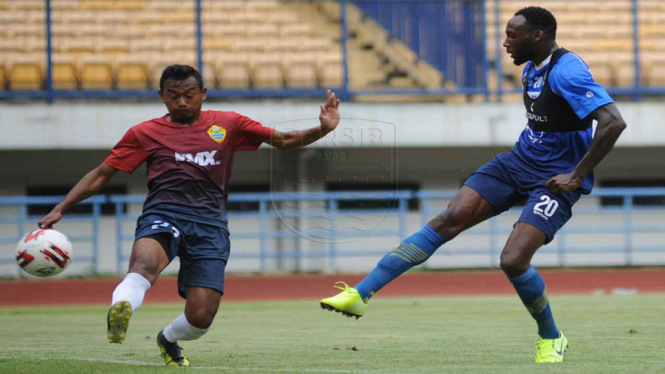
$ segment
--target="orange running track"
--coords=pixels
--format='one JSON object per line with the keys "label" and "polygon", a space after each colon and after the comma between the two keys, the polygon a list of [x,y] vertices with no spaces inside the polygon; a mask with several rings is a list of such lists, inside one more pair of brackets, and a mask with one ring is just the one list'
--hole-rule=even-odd
{"label": "orange running track", "polygon": [[[341,280],[353,285],[362,279],[362,275],[291,275],[287,276],[226,276],[224,302],[279,300],[317,300],[334,294],[339,291],[331,287],[335,282]],[[665,269],[631,269],[605,270],[544,270],[540,271],[547,285],[548,294],[584,294],[622,292],[655,293],[665,293]],[[0,282],[1,289],[0,306],[60,305],[83,304],[110,304],[112,292],[121,279],[60,280],[8,281]],[[501,271],[486,271],[480,272],[460,271],[405,274],[380,291],[380,296],[395,297],[411,296],[482,295],[514,295],[514,289]],[[167,303],[182,302],[176,291],[176,278],[163,276],[146,295],[145,303]]]}

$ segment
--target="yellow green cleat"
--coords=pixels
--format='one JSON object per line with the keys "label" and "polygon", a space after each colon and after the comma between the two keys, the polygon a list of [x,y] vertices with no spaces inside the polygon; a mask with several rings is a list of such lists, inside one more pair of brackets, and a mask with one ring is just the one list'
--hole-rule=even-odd
{"label": "yellow green cleat", "polygon": [[162,331],[160,331],[157,337],[157,344],[160,349],[162,358],[164,359],[166,366],[189,367],[190,363],[187,357],[183,355],[181,347],[177,343],[172,343],[167,340]]}
{"label": "yellow green cleat", "polygon": [[564,361],[564,355],[569,345],[568,341],[564,335],[561,332],[559,338],[555,339],[544,339],[540,337],[537,343],[535,363],[558,363]]}
{"label": "yellow green cleat", "polygon": [[117,343],[122,344],[125,338],[126,332],[128,328],[129,321],[132,316],[132,311],[131,304],[126,301],[120,301],[111,306],[107,315],[107,335],[109,343]]}
{"label": "yellow green cleat", "polygon": [[342,290],[342,292],[332,297],[321,300],[320,305],[322,309],[341,313],[348,317],[355,317],[357,319],[364,315],[367,305],[362,299],[360,295],[356,289],[349,286],[343,282],[336,282],[334,287]]}

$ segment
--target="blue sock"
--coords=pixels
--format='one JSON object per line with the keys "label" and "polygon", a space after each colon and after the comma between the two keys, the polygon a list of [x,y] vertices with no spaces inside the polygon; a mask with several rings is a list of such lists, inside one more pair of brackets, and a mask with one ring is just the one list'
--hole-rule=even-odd
{"label": "blue sock", "polygon": [[514,278],[509,278],[523,303],[529,312],[536,321],[538,326],[538,334],[545,339],[555,339],[559,337],[559,331],[556,325],[552,314],[543,279],[534,267],[530,266],[526,272],[518,277]]}
{"label": "blue sock", "polygon": [[421,264],[427,260],[445,241],[441,236],[428,226],[424,226],[420,231],[408,237],[380,260],[374,270],[355,286],[362,298],[367,301],[375,293],[398,276],[414,266]]}

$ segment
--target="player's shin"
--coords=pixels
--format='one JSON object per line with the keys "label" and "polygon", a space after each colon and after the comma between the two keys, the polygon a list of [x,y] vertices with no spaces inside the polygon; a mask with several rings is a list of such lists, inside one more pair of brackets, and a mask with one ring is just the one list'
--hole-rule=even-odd
{"label": "player's shin", "polygon": [[114,305],[121,301],[128,301],[132,307],[132,312],[138,309],[141,305],[144,299],[145,294],[151,286],[150,282],[143,276],[137,273],[130,272],[125,277],[121,283],[117,286],[113,293],[111,305]]}
{"label": "player's shin", "polygon": [[509,278],[523,303],[529,312],[536,321],[538,326],[538,334],[544,339],[555,339],[559,337],[559,331],[554,320],[547,295],[545,291],[545,284],[542,278],[535,268],[532,265],[525,273],[515,278]]}
{"label": "player's shin", "polygon": [[375,293],[394,279],[409,269],[426,261],[445,241],[439,234],[428,226],[424,226],[421,230],[405,239],[382,258],[373,271],[354,287],[366,302]]}
{"label": "player's shin", "polygon": [[169,342],[174,343],[178,341],[189,341],[198,339],[208,332],[209,328],[201,329],[191,325],[187,320],[185,315],[183,314],[172,320],[174,321],[163,330],[164,336]]}

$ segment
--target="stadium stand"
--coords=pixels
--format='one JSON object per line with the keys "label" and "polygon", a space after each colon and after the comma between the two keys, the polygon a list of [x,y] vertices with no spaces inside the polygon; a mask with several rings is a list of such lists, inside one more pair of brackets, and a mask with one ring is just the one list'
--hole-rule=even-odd
{"label": "stadium stand", "polygon": [[[342,83],[342,63],[339,22],[339,5],[333,2],[321,3],[262,1],[212,1],[203,3],[204,59],[207,65],[204,71],[209,87],[230,89],[339,87]],[[179,54],[171,61],[193,63],[196,39],[194,3],[186,1],[159,1],[121,0],[117,1],[57,0],[52,2],[52,28],[54,59],[54,88],[61,89],[142,89],[156,87],[160,70],[174,53]],[[349,5],[350,31],[349,72],[351,88],[399,88],[441,87],[442,75],[426,63],[416,61],[415,54],[399,41],[389,41],[388,34],[379,25],[363,16],[355,6]],[[45,73],[45,65],[33,62],[45,49],[44,4],[39,1],[0,2],[0,49],[3,53],[0,64],[8,71],[9,89],[41,89]]]}
{"label": "stadium stand", "polygon": [[[581,55],[589,65],[597,81],[604,85],[624,87],[633,85],[635,79],[632,5],[630,1],[547,1],[546,6],[556,17],[559,25],[557,39],[560,45]],[[665,2],[657,1],[639,1],[638,7],[641,79],[642,84],[649,87],[663,86],[663,74],[662,63],[665,59]],[[495,6],[495,2],[487,2],[487,24],[488,52],[491,60],[496,60]],[[521,68],[513,65],[509,57],[500,49],[505,79],[509,85],[518,86],[520,81]],[[502,1],[500,5],[501,33],[505,24],[512,16],[516,10],[531,4],[524,1]]]}
{"label": "stadium stand", "polygon": [[[203,17],[205,76],[209,87],[220,89],[262,89],[340,87],[343,79],[339,4],[333,1],[319,2],[284,1],[231,1],[203,1]],[[120,0],[54,0],[52,4],[53,69],[54,87],[60,89],[152,89],[157,86],[160,69],[168,62],[195,63],[196,35],[194,1]],[[557,17],[560,26],[558,36],[561,45],[582,55],[591,67],[597,81],[607,86],[631,86],[634,82],[634,67],[631,1],[548,1],[547,6]],[[456,88],[439,71],[423,60],[404,43],[392,37],[379,23],[362,13],[358,7],[350,3],[347,8],[349,85],[350,89],[423,88]],[[0,64],[4,89],[42,89],[45,76],[45,26],[43,1],[6,1],[0,1]],[[639,6],[641,83],[647,87],[665,84],[665,1],[640,1]],[[521,68],[514,66],[502,48],[497,51],[494,1],[486,3],[487,49],[491,62],[501,58],[506,87],[518,87]],[[520,1],[500,1],[500,32],[515,10],[531,3]],[[497,86],[495,76],[490,86]]]}

